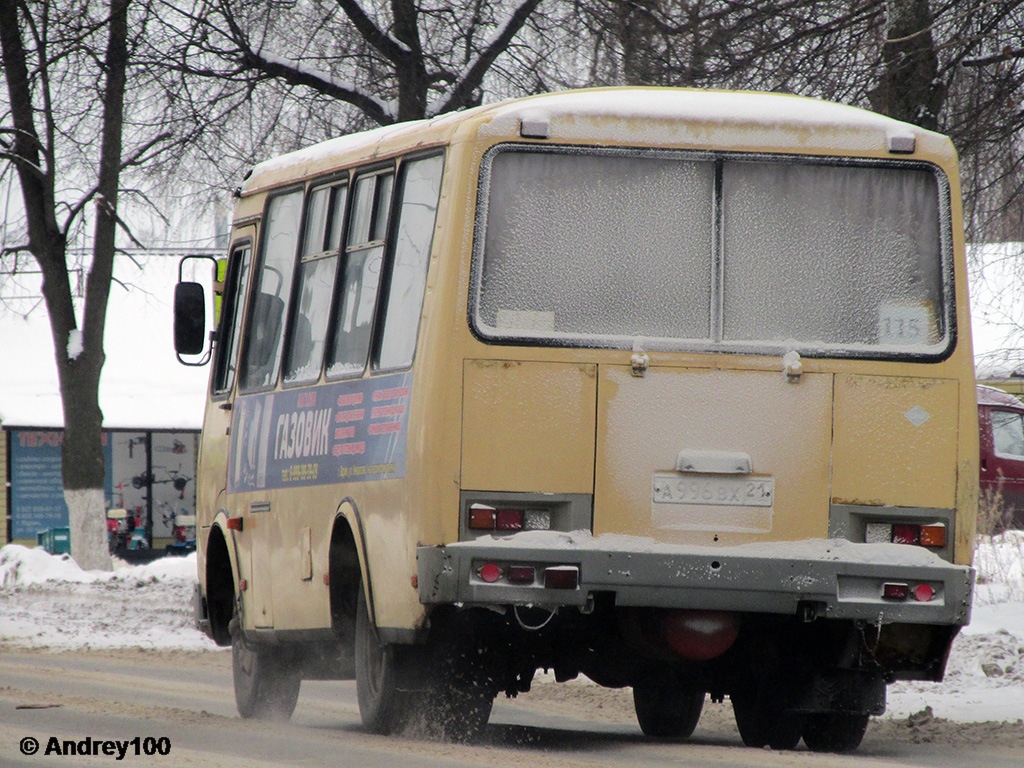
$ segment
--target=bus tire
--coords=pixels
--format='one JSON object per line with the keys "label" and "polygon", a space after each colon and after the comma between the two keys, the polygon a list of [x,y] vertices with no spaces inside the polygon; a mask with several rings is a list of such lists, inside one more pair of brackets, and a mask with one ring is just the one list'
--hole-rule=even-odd
{"label": "bus tire", "polygon": [[780,702],[770,697],[760,695],[749,689],[742,689],[731,694],[731,698],[737,727],[744,744],[749,747],[761,748],[768,747],[774,750],[792,750],[799,744],[802,735],[803,719],[800,715],[781,708]]}
{"label": "bus tire", "polygon": [[382,644],[369,614],[364,592],[359,590],[355,630],[355,661],[358,705],[363,726],[368,732],[385,735],[401,731],[409,721],[415,708],[413,703],[420,698],[419,693],[403,690],[403,670],[399,653],[400,649],[393,645]]}
{"label": "bus tire", "polygon": [[290,719],[295,709],[301,684],[301,676],[289,668],[271,648],[249,647],[237,633],[232,644],[232,668],[235,698],[238,712],[242,718],[286,721]]}
{"label": "bus tire", "polygon": [[868,725],[870,715],[840,712],[810,713],[804,716],[803,736],[804,742],[810,750],[817,752],[846,753],[854,751],[859,747]]}
{"label": "bus tire", "polygon": [[671,681],[667,684],[642,683],[633,687],[633,700],[637,719],[641,729],[646,736],[660,738],[685,739],[692,735],[700,718],[705,698],[704,692],[681,686]]}

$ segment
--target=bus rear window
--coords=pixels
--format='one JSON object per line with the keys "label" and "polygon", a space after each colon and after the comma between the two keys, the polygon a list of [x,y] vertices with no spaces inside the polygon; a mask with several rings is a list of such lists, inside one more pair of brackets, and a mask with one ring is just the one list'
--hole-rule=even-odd
{"label": "bus rear window", "polygon": [[949,346],[947,199],[944,177],[926,164],[615,150],[543,149],[505,146],[488,155],[481,189],[472,315],[477,332],[485,338],[570,345],[628,347],[640,340],[655,347],[733,351],[797,350],[811,355],[935,357]]}

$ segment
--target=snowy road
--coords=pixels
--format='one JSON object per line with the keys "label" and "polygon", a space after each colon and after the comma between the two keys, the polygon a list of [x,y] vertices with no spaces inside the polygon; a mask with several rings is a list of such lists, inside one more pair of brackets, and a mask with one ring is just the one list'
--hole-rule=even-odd
{"label": "snowy road", "polygon": [[[677,744],[645,740],[632,718],[624,692],[543,683],[515,702],[499,701],[481,744],[469,746],[366,735],[360,728],[353,684],[305,682],[293,723],[272,725],[237,719],[231,691],[229,654],[222,652],[145,651],[76,651],[52,653],[9,649],[0,654],[0,765],[9,768],[33,768],[114,764],[195,768],[334,766],[358,768],[383,768],[401,762],[404,768],[455,766],[564,768],[694,766],[807,766],[881,768],[888,766],[1018,768],[1024,764],[1024,724],[923,723],[911,728],[904,721],[886,720],[873,724],[859,753],[846,757],[747,749],[740,744],[728,705],[709,705],[692,741]],[[122,762],[111,756],[76,758],[44,753],[52,738],[63,741],[124,741],[166,738],[170,755],[135,756],[131,744]],[[37,740],[41,751],[30,758],[20,755],[19,746],[27,736]]]}
{"label": "snowy road", "polygon": [[[185,768],[297,768],[301,766],[434,768],[444,766],[503,768],[686,768],[690,766],[821,766],[825,768],[909,766],[924,768],[1024,768],[1024,532],[980,547],[977,563],[982,576],[973,623],[956,642],[944,683],[899,683],[889,688],[889,714],[872,722],[860,751],[847,757],[746,749],[741,744],[729,704],[707,704],[692,741],[677,744],[645,740],[636,723],[629,690],[605,690],[583,680],[558,685],[539,678],[531,692],[512,702],[499,698],[482,742],[473,746],[441,744],[408,738],[376,738],[361,730],[353,683],[304,681],[293,723],[271,725],[237,719],[228,656],[193,627],[189,609],[196,558],[165,558],[148,566],[122,567],[112,573],[83,572],[71,561],[13,545],[0,548],[0,768],[121,765]],[[119,741],[129,749],[168,746],[171,754],[79,757],[45,753],[52,740],[88,744]],[[40,753],[26,757],[19,751],[23,739],[37,739]]]}

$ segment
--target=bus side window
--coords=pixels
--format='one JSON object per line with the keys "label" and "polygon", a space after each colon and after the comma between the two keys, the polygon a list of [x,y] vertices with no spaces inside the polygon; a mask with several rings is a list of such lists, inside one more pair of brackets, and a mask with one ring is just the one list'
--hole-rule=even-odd
{"label": "bus side window", "polygon": [[365,370],[369,351],[384,252],[394,174],[387,172],[364,175],[356,179],[353,189],[353,199],[345,249],[345,260],[334,322],[334,341],[327,372],[331,377],[360,375]]}
{"label": "bus side window", "polygon": [[228,392],[234,384],[236,365],[244,303],[244,292],[247,284],[251,262],[252,248],[248,242],[235,247],[230,256],[226,278],[217,338],[217,346],[212,391],[216,394]]}
{"label": "bus side window", "polygon": [[323,360],[331,302],[336,277],[347,193],[347,185],[339,185],[316,188],[310,196],[297,279],[297,307],[290,332],[284,368],[284,382],[289,383],[310,383],[318,378]]}
{"label": "bus side window", "polygon": [[303,195],[302,189],[270,198],[264,221],[252,308],[248,319],[245,345],[240,365],[239,384],[243,390],[271,386],[276,380],[279,366],[283,323],[291,290]]}
{"label": "bus side window", "polygon": [[390,283],[388,289],[379,354],[376,367],[382,369],[404,368],[411,366],[415,351],[439,196],[444,159],[440,155],[404,163],[401,174],[400,201],[392,260]]}

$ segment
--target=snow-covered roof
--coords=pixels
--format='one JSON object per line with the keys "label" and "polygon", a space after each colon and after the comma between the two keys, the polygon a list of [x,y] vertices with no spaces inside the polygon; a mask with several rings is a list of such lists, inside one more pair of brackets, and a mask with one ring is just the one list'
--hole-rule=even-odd
{"label": "snow-covered roof", "polygon": [[[105,428],[196,429],[201,428],[209,367],[187,367],[178,363],[173,349],[172,306],[180,253],[133,254],[141,268],[125,257],[118,257],[115,264],[115,282],[111,287],[105,337],[106,360],[101,377],[100,398]],[[52,337],[46,312],[39,295],[38,276],[23,272],[14,281],[6,274],[0,286],[0,336],[3,340],[5,363],[0,370],[0,422],[5,427],[62,427],[63,419]],[[208,277],[212,269],[208,266],[199,273]]]}
{"label": "snow-covered roof", "polygon": [[866,110],[802,96],[763,92],[714,91],[705,89],[612,87],[546,93],[438,116],[431,119],[397,124],[329,140],[258,164],[242,185],[242,195],[332,169],[332,159],[345,155],[345,162],[364,162],[386,153],[405,132],[417,131],[417,139],[425,145],[453,140],[460,127],[506,138],[518,136],[521,120],[544,123],[552,142],[582,139],[657,146],[711,146],[740,149],[753,145],[824,151],[831,147],[843,152],[885,152],[888,138],[913,136],[922,145],[949,147],[946,137]]}

